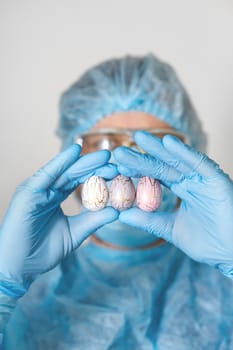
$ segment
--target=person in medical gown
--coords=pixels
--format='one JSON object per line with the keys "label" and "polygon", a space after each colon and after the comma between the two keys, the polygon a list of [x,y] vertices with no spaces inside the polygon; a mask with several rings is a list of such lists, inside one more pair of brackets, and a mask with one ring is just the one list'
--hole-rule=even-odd
{"label": "person in medical gown", "polygon": [[[140,57],[128,56],[103,62],[87,71],[61,96],[59,125],[57,132],[62,141],[62,151],[34,174],[17,187],[2,223],[0,235],[0,327],[2,348],[9,350],[75,349],[104,350],[110,349],[151,350],[168,350],[233,349],[233,182],[218,164],[206,156],[206,135],[185,88],[181,83],[172,67],[151,54]],[[121,212],[109,206],[99,211],[89,211],[81,205],[81,188],[86,179],[95,174],[107,180],[108,186],[119,173],[131,177],[135,185],[141,177],[148,176],[159,180],[162,187],[162,203],[158,210],[151,212],[144,211],[135,206]],[[66,216],[60,205],[73,191],[80,206],[80,212],[73,216]]]}

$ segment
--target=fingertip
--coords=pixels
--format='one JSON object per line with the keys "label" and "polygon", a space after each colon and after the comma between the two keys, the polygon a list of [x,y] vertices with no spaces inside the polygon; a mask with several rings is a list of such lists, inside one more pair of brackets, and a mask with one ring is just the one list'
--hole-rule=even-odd
{"label": "fingertip", "polygon": [[109,163],[108,166],[108,173],[106,173],[104,177],[106,180],[110,180],[119,175],[119,171],[117,165],[112,163]]}
{"label": "fingertip", "polygon": [[127,213],[131,210],[130,209],[126,209],[128,210],[125,210],[119,213],[119,218],[118,216],[119,220],[120,220],[124,222],[125,222],[126,219],[127,221],[128,215]]}
{"label": "fingertip", "polygon": [[150,131],[143,130],[139,130],[137,131],[136,131],[134,135],[134,139],[136,142],[140,142],[145,140],[145,138],[153,136],[148,132]]}
{"label": "fingertip", "polygon": [[119,146],[121,147],[118,147],[112,151],[112,154],[115,160],[119,160],[123,157],[125,156],[125,152],[127,152],[127,147],[123,146]]}
{"label": "fingertip", "polygon": [[95,175],[103,177],[106,180],[110,180],[119,175],[119,173],[117,165],[112,163],[109,163],[104,166],[100,168],[95,171]]}
{"label": "fingertip", "polygon": [[122,222],[129,225],[134,227],[141,228],[145,229],[147,225],[146,226],[148,219],[148,213],[141,210],[141,209],[135,207],[133,208],[127,209],[120,213],[118,219]]}
{"label": "fingertip", "polygon": [[119,171],[117,169],[117,165],[118,164],[109,162],[108,165],[109,168],[114,169],[117,171]]}
{"label": "fingertip", "polygon": [[116,220],[117,218],[118,220],[119,213],[117,210],[112,207],[109,206],[97,211],[84,210],[80,215],[79,213],[79,218],[82,214],[83,217],[85,217],[85,223],[88,225],[92,225],[97,226],[106,224]]}
{"label": "fingertip", "polygon": [[118,219],[119,215],[119,211],[114,208],[110,206],[109,206],[105,208],[98,212],[103,214],[104,214],[104,215],[109,221],[110,222],[114,221],[114,220]]}
{"label": "fingertip", "polygon": [[[57,160],[62,162],[66,161],[71,162],[77,161],[75,160],[79,159],[82,148],[79,144],[72,144],[63,150],[59,153],[58,153],[56,157],[54,157],[54,160]],[[53,161],[53,158],[49,163],[45,164],[45,167],[47,164],[51,164],[51,161]]]}
{"label": "fingertip", "polygon": [[128,168],[125,167],[121,165],[118,165],[118,172],[123,175],[125,176],[132,177],[134,176],[133,171]]}
{"label": "fingertip", "polygon": [[175,145],[178,144],[183,144],[183,142],[177,137],[173,135],[169,134],[168,134],[164,136],[162,140],[163,144],[165,148],[169,148],[169,149]]}
{"label": "fingertip", "polygon": [[140,209],[136,208],[131,208],[126,210],[125,210],[119,213],[119,220],[123,221],[125,223],[130,223],[135,221],[135,218],[137,218],[140,211]]}
{"label": "fingertip", "polygon": [[82,149],[81,145],[79,144],[73,144],[73,147],[77,149],[76,150],[80,152]]}
{"label": "fingertip", "polygon": [[103,161],[108,162],[111,157],[111,152],[108,150],[105,149],[97,151],[99,155],[103,158]]}
{"label": "fingertip", "polygon": [[[106,164],[109,160],[111,156],[111,155],[110,151],[106,150],[101,150],[97,151],[85,154],[82,157],[83,161],[88,164],[90,161],[92,165],[101,165]],[[93,167],[94,169],[94,166]]]}
{"label": "fingertip", "polygon": [[82,149],[81,145],[77,144],[73,144],[71,145],[67,148],[62,151],[65,152],[71,152],[77,154],[78,157],[80,154]]}

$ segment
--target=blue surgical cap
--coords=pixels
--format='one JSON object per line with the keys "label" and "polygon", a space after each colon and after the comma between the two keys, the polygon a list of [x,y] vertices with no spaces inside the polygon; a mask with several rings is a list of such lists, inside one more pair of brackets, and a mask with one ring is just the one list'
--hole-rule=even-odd
{"label": "blue surgical cap", "polygon": [[200,150],[205,152],[206,140],[206,136],[203,130],[199,119],[184,87],[181,83],[172,67],[168,64],[163,62],[152,54],[140,57],[126,56],[122,58],[112,59],[106,61],[88,70],[61,96],[60,105],[60,119],[57,134],[62,138],[64,147],[70,145],[79,134],[87,131],[103,118],[118,112],[131,111],[139,111],[144,112],[156,117],[165,122],[175,129],[187,135],[190,141],[191,145]]}

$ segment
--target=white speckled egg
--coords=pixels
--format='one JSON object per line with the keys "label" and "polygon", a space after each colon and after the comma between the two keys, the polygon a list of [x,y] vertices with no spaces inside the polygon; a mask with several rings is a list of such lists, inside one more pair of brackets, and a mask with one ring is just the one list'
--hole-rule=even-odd
{"label": "white speckled egg", "polygon": [[156,210],[160,205],[162,200],[162,191],[161,186],[158,180],[152,178],[147,176],[143,177],[139,180],[137,188],[136,197],[137,206],[141,209],[148,212]]}
{"label": "white speckled egg", "polygon": [[98,176],[92,176],[86,180],[83,186],[82,191],[82,202],[85,208],[92,211],[96,211],[104,208],[106,205],[108,201],[108,189],[106,183],[104,179]]}
{"label": "white speckled egg", "polygon": [[131,179],[128,177],[122,175],[118,175],[118,176],[114,178],[111,184],[109,192],[109,196],[110,202],[113,207],[118,210],[122,210],[130,208],[133,204],[135,199],[135,188],[133,183]]}

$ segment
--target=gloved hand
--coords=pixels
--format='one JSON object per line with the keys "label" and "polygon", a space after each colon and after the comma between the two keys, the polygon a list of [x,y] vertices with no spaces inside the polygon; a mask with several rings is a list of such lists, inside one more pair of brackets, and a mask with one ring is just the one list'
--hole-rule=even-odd
{"label": "gloved hand", "polygon": [[203,154],[184,144],[176,137],[167,135],[161,140],[146,132],[140,131],[135,134],[135,141],[148,154],[142,154],[125,147],[120,147],[114,151],[114,157],[120,164],[118,168],[119,172],[127,176],[135,177],[148,176],[158,179],[182,200],[179,209],[172,213],[160,212],[145,212],[137,208],[132,208],[121,213],[119,219],[123,222],[136,227],[141,228],[162,238],[175,245],[196,261],[206,263],[219,269],[227,276],[233,278],[233,181],[219,167],[216,163]]}
{"label": "gloved hand", "polygon": [[77,145],[72,145],[52,160],[17,188],[1,226],[0,239],[0,291],[15,298],[21,297],[26,291],[34,279],[39,275],[53,268],[66,256],[80,245],[87,237],[100,227],[115,220],[118,216],[118,212],[110,207],[104,209],[97,212],[84,212],[75,216],[65,216],[60,205],[78,185],[91,175],[98,175],[110,180],[118,174],[116,166],[107,162],[110,158],[110,152],[104,150],[88,154],[80,157],[81,146]]}

